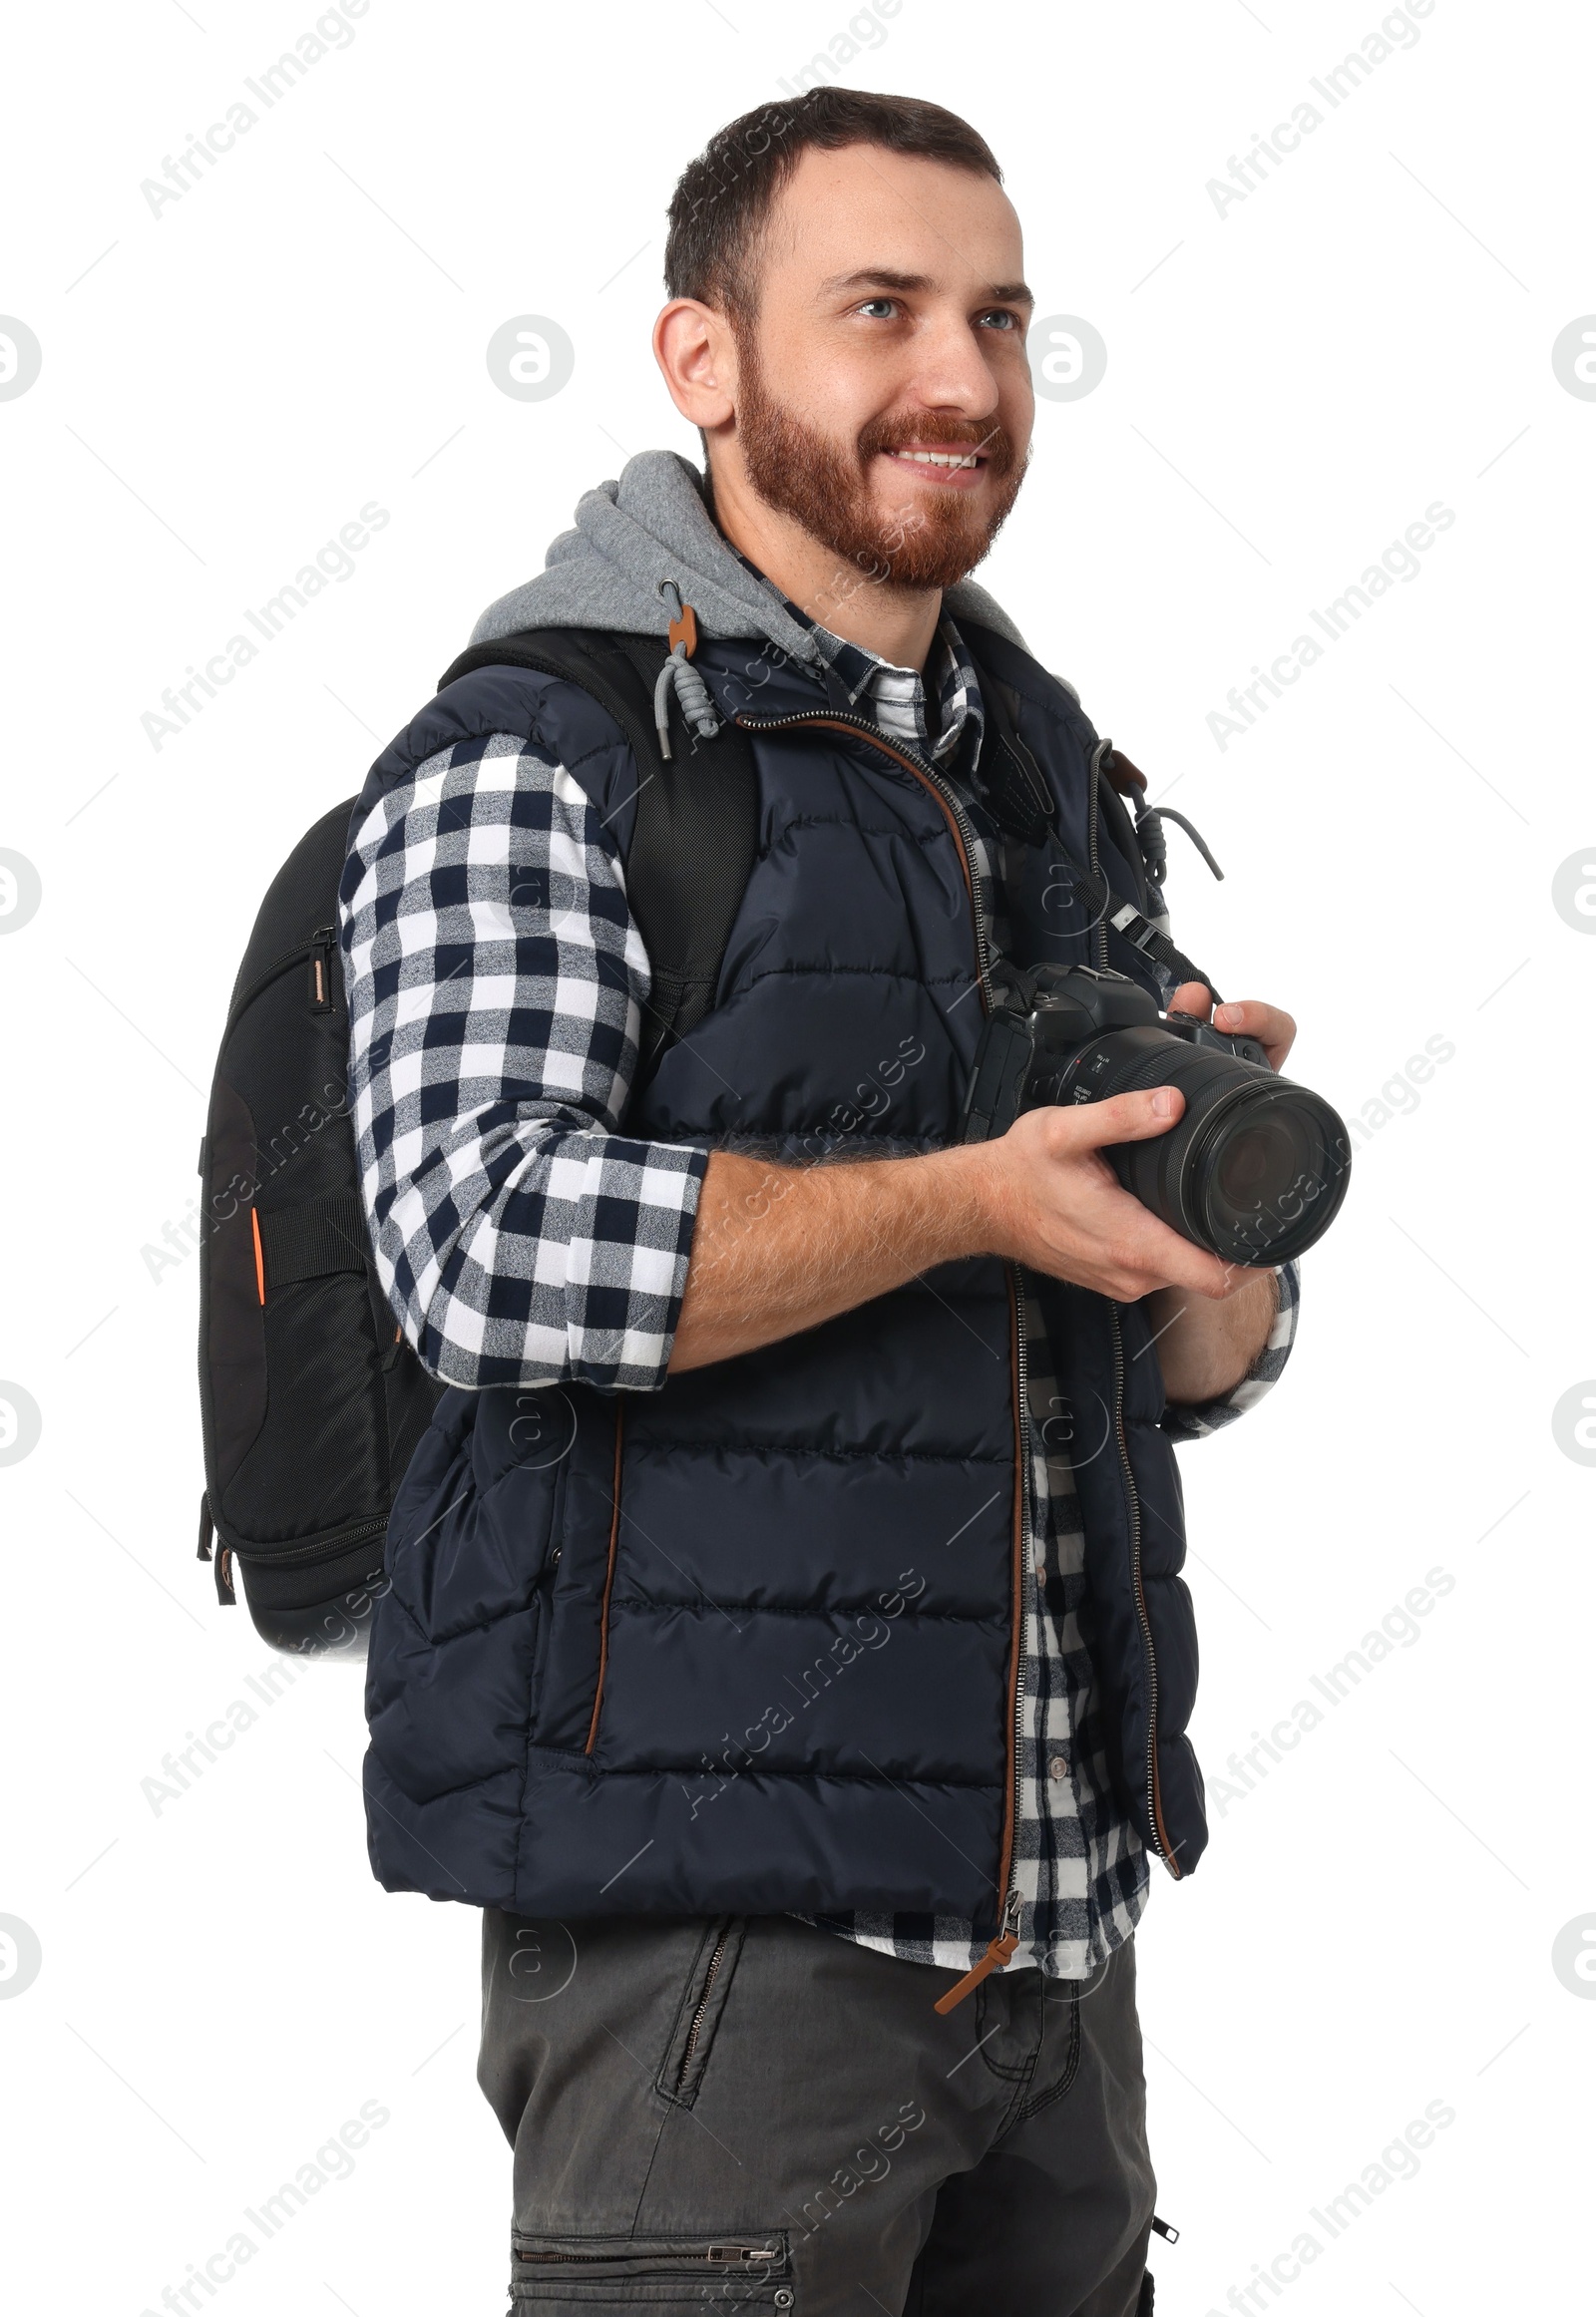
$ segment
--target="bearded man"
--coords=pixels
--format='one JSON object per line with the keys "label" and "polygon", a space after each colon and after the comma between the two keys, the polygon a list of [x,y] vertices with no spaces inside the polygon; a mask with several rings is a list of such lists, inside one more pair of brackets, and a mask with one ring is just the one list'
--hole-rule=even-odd
{"label": "bearded man", "polygon": [[[1020,230],[991,150],[969,125],[931,104],[823,89],[732,123],[684,173],[672,202],[654,357],[706,463],[648,452],[585,498],[540,575],[485,613],[463,664],[374,767],[354,814],[340,903],[364,1201],[395,1322],[446,1391],[396,1501],[369,1676],[368,1821],[380,1880],[485,1909],[482,2085],[515,2147],[513,2304],[551,2314],[737,2301],[776,2311],[1124,2317],[1153,2306],[1145,2257],[1153,2209],[1132,1954],[1151,1858],[1184,1877],[1204,1846],[1200,1775],[1184,1732],[1196,1680],[1172,1444],[1229,1421],[1279,1374],[1295,1324],[1295,1273],[1227,1267],[1128,1196],[1103,1150],[1167,1132],[1182,1104],[1169,1087],[1026,1113],[994,1140],[962,1140],[962,1109],[981,1027],[1006,965],[1110,965],[1187,1012],[1213,1003],[1121,932],[1163,917],[1104,742],[970,574],[1016,502],[1032,425]],[[660,743],[524,643],[566,631],[651,658]],[[653,936],[736,856],[729,920],[707,965],[654,969]],[[1290,1017],[1252,1000],[1217,1015],[1284,1059]],[[668,788],[675,847],[632,856]],[[1078,901],[1083,869],[1136,908],[1092,913]]]}

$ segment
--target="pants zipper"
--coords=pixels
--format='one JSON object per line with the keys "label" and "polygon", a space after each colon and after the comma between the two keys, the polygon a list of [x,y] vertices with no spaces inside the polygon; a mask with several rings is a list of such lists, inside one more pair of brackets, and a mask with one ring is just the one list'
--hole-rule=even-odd
{"label": "pants zipper", "polygon": [[678,2090],[690,2066],[706,2016],[715,1982],[722,1964],[729,1941],[730,1927],[729,1922],[719,1934],[711,1955],[703,1991],[689,2026],[678,2078]]}
{"label": "pants zipper", "polygon": [[[709,2243],[701,2251],[672,2249],[667,2256],[673,2260],[697,2260],[705,2263],[730,2264],[770,2263],[780,2257],[780,2246],[755,2247],[732,2243]],[[548,2251],[515,2252],[514,2257],[523,2264],[556,2263],[570,2265],[594,2263],[604,2264],[628,2257],[623,2246],[613,2251],[595,2253]]]}

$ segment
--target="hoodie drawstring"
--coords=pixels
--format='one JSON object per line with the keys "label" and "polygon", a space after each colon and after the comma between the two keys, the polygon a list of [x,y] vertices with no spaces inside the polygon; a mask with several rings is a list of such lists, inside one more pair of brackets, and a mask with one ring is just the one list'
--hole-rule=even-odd
{"label": "hoodie drawstring", "polygon": [[696,618],[691,606],[683,603],[676,581],[660,580],[656,590],[671,614],[668,635],[670,654],[656,678],[653,697],[654,719],[662,758],[669,761],[672,755],[668,726],[668,690],[673,685],[684,719],[698,739],[713,739],[721,728],[721,721],[701,675],[691,663],[689,653],[697,644]]}

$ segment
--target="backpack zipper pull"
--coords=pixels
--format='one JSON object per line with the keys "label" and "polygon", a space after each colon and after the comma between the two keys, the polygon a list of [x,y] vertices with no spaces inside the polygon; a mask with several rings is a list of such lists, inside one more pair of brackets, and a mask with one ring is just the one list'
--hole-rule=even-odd
{"label": "backpack zipper pull", "polygon": [[1000,1933],[990,1942],[984,1955],[966,1975],[935,2004],[934,2009],[939,2015],[946,2015],[956,2008],[990,1975],[1007,1964],[1017,1949],[1020,1897],[1016,1890],[1010,1890],[1006,1897]]}
{"label": "backpack zipper pull", "polygon": [[309,1004],[312,1011],[325,1012],[333,1010],[333,989],[331,948],[334,937],[334,928],[318,929],[312,938],[313,944],[309,957]]}

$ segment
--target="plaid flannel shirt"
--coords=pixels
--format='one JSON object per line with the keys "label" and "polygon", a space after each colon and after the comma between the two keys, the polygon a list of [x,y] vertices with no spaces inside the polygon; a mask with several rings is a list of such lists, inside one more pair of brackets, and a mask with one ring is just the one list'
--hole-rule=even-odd
{"label": "plaid flannel shirt", "polygon": [[[501,734],[443,749],[380,800],[353,837],[360,870],[340,914],[350,1017],[350,1085],[362,1184],[379,1274],[402,1328],[430,1372],[463,1388],[582,1381],[607,1389],[656,1389],[664,1380],[685,1282],[706,1149],[638,1140],[620,1131],[650,987],[648,962],[625,900],[623,865],[581,786],[538,749]],[[1020,1668],[1026,1719],[1014,1874],[1022,1899],[1019,1946],[1010,1965],[1082,1980],[1130,1935],[1147,1897],[1147,1853],[1109,1784],[1091,1662],[1080,1632],[1085,1546],[1069,1457],[1054,1441],[1059,1400],[1041,1311],[1025,1298],[1035,1510]],[[814,628],[831,668],[877,720],[963,784],[978,832],[977,874],[1001,948],[1001,836],[980,805],[981,702],[974,668],[951,620],[944,619],[934,657],[938,678],[930,709],[922,677]],[[950,1917],[853,1914],[814,1918],[836,1933],[900,1957],[964,1971],[985,1951],[969,1923]],[[1266,1350],[1237,1389],[1202,1408],[1171,1408],[1167,1428],[1189,1439],[1233,1420],[1279,1376],[1295,1332],[1298,1281],[1291,1265],[1280,1274],[1280,1310]]]}

